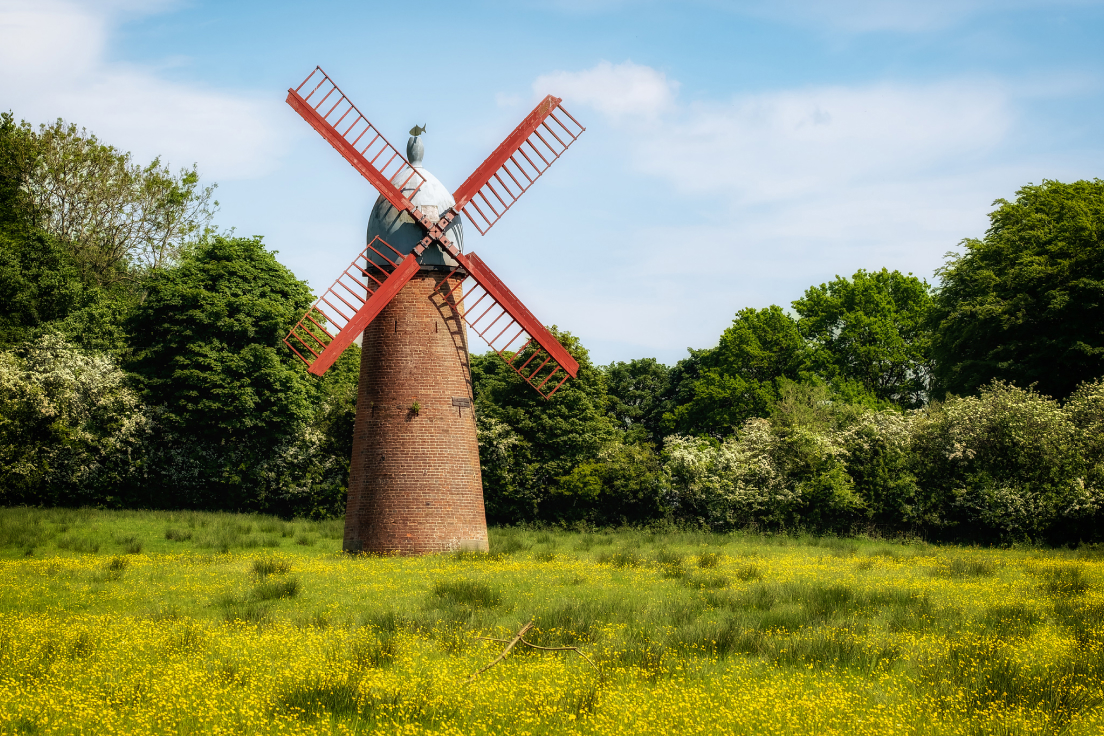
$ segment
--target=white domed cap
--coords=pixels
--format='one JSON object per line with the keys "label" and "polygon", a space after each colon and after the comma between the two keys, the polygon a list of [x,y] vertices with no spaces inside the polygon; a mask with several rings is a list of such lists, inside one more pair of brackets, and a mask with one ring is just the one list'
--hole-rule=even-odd
{"label": "white domed cap", "polygon": [[[424,183],[418,188],[418,177],[413,177],[402,189],[403,194],[430,220],[435,221],[449,208],[455,205],[454,197],[437,178],[422,166],[424,146],[419,136],[412,136],[407,143],[408,159],[416,172],[424,178]],[[399,211],[380,194],[372,210],[367,229],[367,242],[371,242],[377,235],[403,255],[409,254],[425,236],[425,231],[408,213]],[[421,259],[422,266],[454,268],[460,264],[446,252],[437,246],[424,250]],[[463,236],[461,218],[457,216],[446,231],[446,235],[458,249],[463,250]],[[402,170],[392,181],[398,188],[410,173]],[[382,264],[380,258],[369,252],[373,260]],[[393,257],[392,251],[386,250],[388,257]]]}

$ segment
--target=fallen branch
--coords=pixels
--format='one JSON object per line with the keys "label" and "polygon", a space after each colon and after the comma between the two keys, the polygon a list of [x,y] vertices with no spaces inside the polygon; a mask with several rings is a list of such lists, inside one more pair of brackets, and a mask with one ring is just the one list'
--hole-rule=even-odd
{"label": "fallen branch", "polygon": [[514,647],[519,643],[533,649],[545,651],[574,651],[598,671],[598,666],[575,646],[551,647],[545,647],[533,644],[527,641],[522,637],[533,627],[535,622],[532,620],[521,628],[512,639],[505,639],[477,636],[476,639],[506,643],[506,647],[498,657],[487,665],[471,675],[466,684],[470,684],[478,676],[506,658]]}

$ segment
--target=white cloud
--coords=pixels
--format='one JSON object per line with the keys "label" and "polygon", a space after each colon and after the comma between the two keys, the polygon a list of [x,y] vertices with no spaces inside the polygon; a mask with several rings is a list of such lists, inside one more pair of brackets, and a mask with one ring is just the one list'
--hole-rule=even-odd
{"label": "white cloud", "polygon": [[732,204],[777,201],[839,192],[841,187],[914,180],[976,159],[1002,141],[1014,118],[1007,95],[996,85],[980,83],[954,82],[927,86],[881,85],[862,87],[826,87],[737,97],[729,102],[697,104],[679,108],[657,125],[651,124],[628,130],[633,141],[633,161],[641,171],[672,180],[680,190]]}
{"label": "white cloud", "polygon": [[630,116],[654,117],[671,109],[679,85],[667,79],[665,74],[647,66],[638,65],[628,61],[615,65],[603,60],[596,67],[580,72],[559,71],[538,77],[533,84],[534,95],[539,98],[549,93],[587,105],[615,119]]}
{"label": "white cloud", "polygon": [[75,3],[56,0],[20,1],[0,3],[0,96],[19,118],[46,123],[60,117],[87,128],[105,142],[133,152],[140,161],[158,156],[175,167],[200,162],[202,174],[211,179],[251,178],[271,170],[285,145],[284,116],[278,101],[266,101],[250,95],[160,79],[152,69],[109,61],[106,54],[113,28],[127,15],[164,9],[167,3],[141,3],[129,1]]}

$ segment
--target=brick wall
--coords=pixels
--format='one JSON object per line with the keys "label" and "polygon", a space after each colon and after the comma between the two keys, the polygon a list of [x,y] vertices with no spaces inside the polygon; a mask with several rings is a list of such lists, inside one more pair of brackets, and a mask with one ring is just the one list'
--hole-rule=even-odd
{"label": "brick wall", "polygon": [[466,337],[464,325],[451,305],[460,295],[460,289],[446,301],[437,286],[446,274],[423,270],[413,278],[369,326],[364,334],[344,539],[345,551],[416,554],[462,549],[487,550],[487,536]]}

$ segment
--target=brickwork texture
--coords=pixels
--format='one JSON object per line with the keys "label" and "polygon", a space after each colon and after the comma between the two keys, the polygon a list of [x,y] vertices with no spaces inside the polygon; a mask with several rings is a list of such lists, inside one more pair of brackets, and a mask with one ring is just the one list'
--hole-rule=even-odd
{"label": "brickwork texture", "polygon": [[424,270],[416,274],[364,332],[343,549],[347,551],[410,555],[460,550],[487,550],[488,543],[465,326],[454,308],[460,289],[446,300],[443,295],[457,283],[454,276],[447,288],[437,289],[446,274]]}

